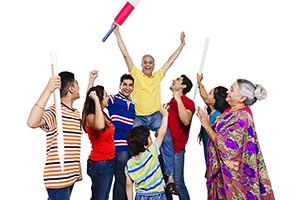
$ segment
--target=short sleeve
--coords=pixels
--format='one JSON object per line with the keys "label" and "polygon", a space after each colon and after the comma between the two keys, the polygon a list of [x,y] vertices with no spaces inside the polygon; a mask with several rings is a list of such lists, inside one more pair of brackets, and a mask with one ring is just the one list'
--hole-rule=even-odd
{"label": "short sleeve", "polygon": [[49,109],[47,110],[46,110],[42,116],[42,118],[45,122],[45,125],[41,126],[40,128],[43,130],[49,132],[47,131],[53,130],[56,126],[55,119],[55,115],[54,111],[53,111]]}
{"label": "short sleeve", "polygon": [[150,153],[156,157],[158,157],[160,154],[159,147],[158,149],[158,144],[155,142],[154,142],[150,145],[149,149]]}

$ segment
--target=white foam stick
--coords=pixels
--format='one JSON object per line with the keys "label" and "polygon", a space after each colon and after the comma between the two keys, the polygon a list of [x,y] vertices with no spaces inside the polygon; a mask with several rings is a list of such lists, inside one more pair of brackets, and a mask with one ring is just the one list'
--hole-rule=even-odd
{"label": "white foam stick", "polygon": [[[58,87],[54,92],[55,107],[56,111],[56,116],[57,134],[57,140],[58,154],[61,167],[61,170],[64,171],[64,140],[63,133],[62,120],[61,103],[60,94],[60,90]],[[55,53],[51,53],[51,61],[52,75],[58,76],[57,63],[57,54]]]}
{"label": "white foam stick", "polygon": [[[207,37],[205,41],[204,49],[203,50],[202,57],[199,69],[199,74],[202,73],[203,69],[206,56],[209,42],[209,38]],[[196,86],[194,90],[194,95],[193,99],[195,99],[196,93],[197,95],[198,84],[196,81]]]}

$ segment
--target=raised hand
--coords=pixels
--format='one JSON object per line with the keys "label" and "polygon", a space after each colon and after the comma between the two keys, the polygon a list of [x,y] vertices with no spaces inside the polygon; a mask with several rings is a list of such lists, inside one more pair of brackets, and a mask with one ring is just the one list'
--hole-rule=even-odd
{"label": "raised hand", "polygon": [[55,89],[59,88],[60,90],[61,86],[61,80],[60,76],[54,76],[50,77],[49,81],[46,87],[49,92],[52,93]]}
{"label": "raised hand", "polygon": [[96,91],[91,91],[89,95],[89,99],[90,97],[93,101],[94,99],[94,102],[99,101],[99,99],[96,93]]}

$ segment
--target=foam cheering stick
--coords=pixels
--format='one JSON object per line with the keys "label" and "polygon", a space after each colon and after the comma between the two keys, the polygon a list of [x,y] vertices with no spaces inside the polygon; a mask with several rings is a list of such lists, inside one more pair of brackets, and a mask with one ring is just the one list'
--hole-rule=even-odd
{"label": "foam cheering stick", "polygon": [[[58,88],[54,90],[54,96],[55,104],[56,116],[57,134],[57,143],[58,153],[61,169],[61,171],[64,171],[64,141],[63,134],[62,119],[61,104],[60,93],[60,89]],[[51,61],[52,75],[58,75],[57,68],[57,57],[56,53],[51,53]]]}
{"label": "foam cheering stick", "polygon": [[[118,25],[122,25],[127,18],[137,5],[140,1],[141,0],[129,0],[124,6],[115,18],[114,20]],[[114,25],[107,33],[102,40],[104,43],[106,40],[114,30],[116,27],[116,25]]]}
{"label": "foam cheering stick", "polygon": [[[209,38],[206,38],[204,48],[202,55],[201,63],[199,69],[199,74],[202,73],[204,65],[204,63],[206,56],[209,42]],[[197,92],[198,87],[198,83],[196,83],[196,86],[194,92],[194,96],[193,98],[194,100]]]}

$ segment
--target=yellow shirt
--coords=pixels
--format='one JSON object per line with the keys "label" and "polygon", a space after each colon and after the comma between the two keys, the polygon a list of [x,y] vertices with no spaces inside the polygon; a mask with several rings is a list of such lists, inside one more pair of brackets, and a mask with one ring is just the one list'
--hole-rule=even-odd
{"label": "yellow shirt", "polygon": [[136,115],[144,116],[152,114],[160,110],[161,98],[161,94],[160,83],[164,76],[162,69],[160,69],[154,73],[150,78],[141,71],[134,66],[130,72],[134,79],[134,87],[132,95],[133,103],[134,101],[135,107]]}

